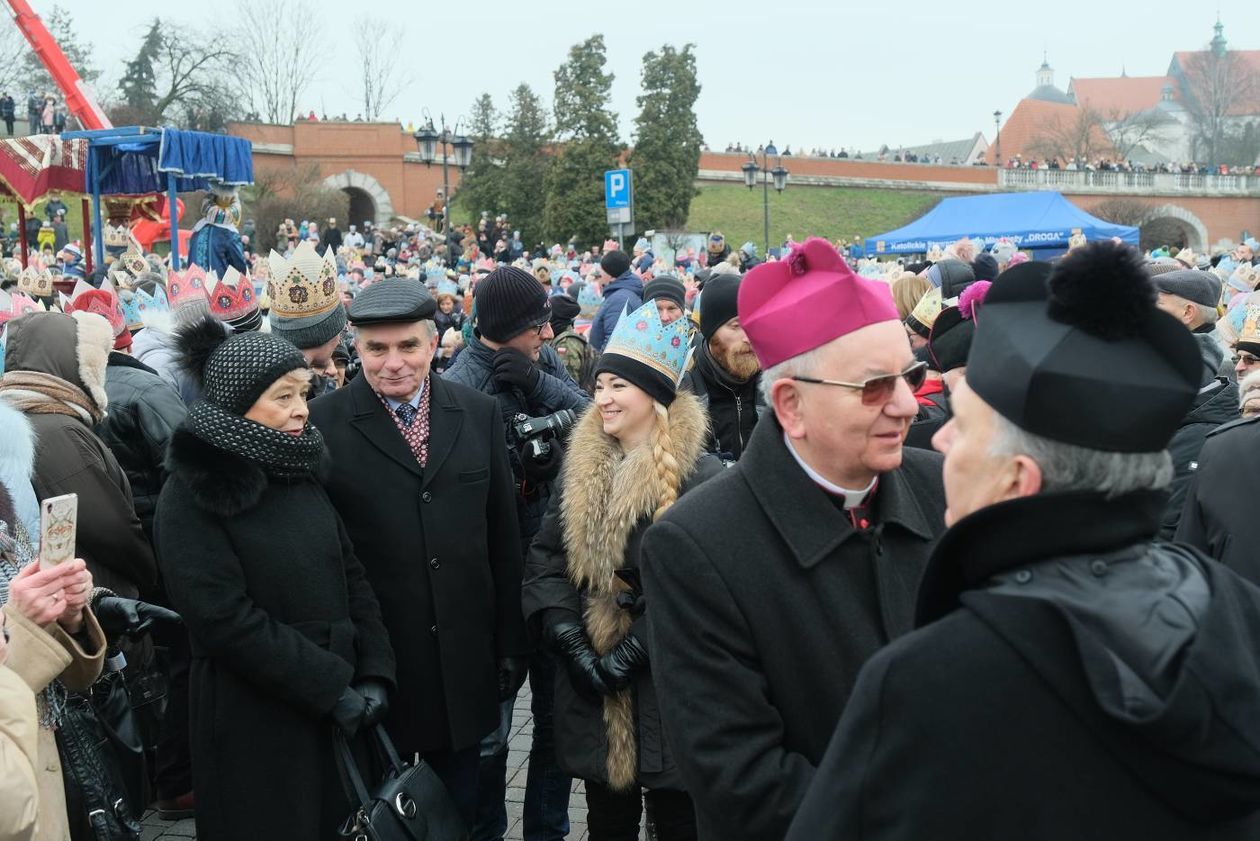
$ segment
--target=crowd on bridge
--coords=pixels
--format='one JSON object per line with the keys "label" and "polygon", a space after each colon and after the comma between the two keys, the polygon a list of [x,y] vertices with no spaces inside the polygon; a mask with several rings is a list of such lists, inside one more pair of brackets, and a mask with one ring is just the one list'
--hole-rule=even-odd
{"label": "crowd on bridge", "polygon": [[[138,837],[137,816],[151,804],[169,819],[194,815],[199,839],[372,837],[352,779],[381,780],[392,748],[432,774],[406,778],[438,837],[495,841],[508,831],[507,766],[514,701],[528,679],[533,722],[522,818],[525,839],[566,838],[573,779],[582,779],[590,838],[689,840],[1003,838],[1245,839],[1260,833],[1260,568],[1251,493],[1260,441],[1260,244],[1252,240],[1212,255],[1075,239],[1061,256],[963,240],[909,260],[864,259],[856,243],[790,239],[768,256],[713,232],[699,248],[656,254],[655,241],[527,244],[504,213],[449,227],[440,200],[424,224],[291,220],[259,232],[208,197],[220,237],[193,243],[194,265],[177,270],[132,240],[89,275],[65,247],[50,262],[5,261],[0,304],[0,838]],[[41,505],[67,492],[79,495],[74,560],[45,567]]]}

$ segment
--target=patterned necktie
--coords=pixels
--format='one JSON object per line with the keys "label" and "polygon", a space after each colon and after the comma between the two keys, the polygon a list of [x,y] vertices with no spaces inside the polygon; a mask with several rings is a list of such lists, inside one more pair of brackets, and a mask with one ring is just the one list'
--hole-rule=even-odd
{"label": "patterned necktie", "polygon": [[394,411],[397,416],[405,427],[409,429],[412,425],[418,413],[418,409],[410,403],[401,403]]}

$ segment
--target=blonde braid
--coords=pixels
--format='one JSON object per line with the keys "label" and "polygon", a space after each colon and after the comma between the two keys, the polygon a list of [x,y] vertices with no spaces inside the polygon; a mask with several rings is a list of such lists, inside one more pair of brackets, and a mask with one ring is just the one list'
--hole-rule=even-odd
{"label": "blonde braid", "polygon": [[658,505],[653,515],[653,521],[659,519],[677,500],[681,483],[680,468],[676,457],[671,433],[668,409],[659,402],[653,402],[656,413],[656,421],[652,434],[653,457],[662,492]]}

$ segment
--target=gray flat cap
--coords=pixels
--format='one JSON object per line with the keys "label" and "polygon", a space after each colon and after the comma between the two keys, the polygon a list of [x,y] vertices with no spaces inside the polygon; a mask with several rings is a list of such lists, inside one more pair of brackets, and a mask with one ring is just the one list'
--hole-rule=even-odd
{"label": "gray flat cap", "polygon": [[349,320],[354,327],[390,323],[404,323],[433,319],[437,309],[437,304],[423,284],[416,280],[405,278],[394,278],[374,282],[355,297],[349,309]]}
{"label": "gray flat cap", "polygon": [[1220,300],[1222,283],[1214,274],[1194,269],[1183,269],[1155,275],[1151,280],[1160,292],[1176,295],[1189,301],[1208,307],[1216,307]]}

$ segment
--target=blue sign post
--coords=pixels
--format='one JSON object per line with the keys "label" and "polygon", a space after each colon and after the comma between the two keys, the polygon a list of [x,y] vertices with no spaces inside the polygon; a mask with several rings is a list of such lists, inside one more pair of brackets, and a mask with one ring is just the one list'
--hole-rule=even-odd
{"label": "blue sign post", "polygon": [[628,234],[633,233],[633,200],[632,171],[628,169],[617,169],[604,172],[604,181],[605,203],[608,222],[619,242]]}

